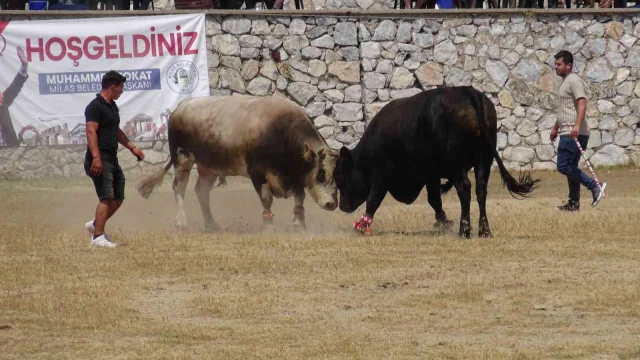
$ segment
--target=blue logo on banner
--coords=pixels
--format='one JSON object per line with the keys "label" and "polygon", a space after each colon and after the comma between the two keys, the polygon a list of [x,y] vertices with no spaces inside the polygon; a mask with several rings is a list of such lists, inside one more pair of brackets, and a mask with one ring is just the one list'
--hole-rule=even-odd
{"label": "blue logo on banner", "polygon": [[[80,93],[95,93],[100,92],[102,77],[107,71],[94,71],[92,72],[74,72],[52,73],[42,73],[38,74],[39,88],[40,95],[50,95]],[[124,86],[124,91],[134,91],[157,90],[161,90],[160,69],[116,70],[127,79]]]}

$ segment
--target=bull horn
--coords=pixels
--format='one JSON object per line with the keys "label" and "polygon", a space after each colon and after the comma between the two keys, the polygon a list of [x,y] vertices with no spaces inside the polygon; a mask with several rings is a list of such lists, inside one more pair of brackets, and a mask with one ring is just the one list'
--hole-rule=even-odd
{"label": "bull horn", "polygon": [[338,158],[340,157],[340,154],[335,150],[331,149],[328,151],[328,155],[333,157]]}
{"label": "bull horn", "polygon": [[304,160],[309,161],[313,161],[314,159],[316,154],[315,153],[309,146],[305,141],[304,145],[303,156]]}

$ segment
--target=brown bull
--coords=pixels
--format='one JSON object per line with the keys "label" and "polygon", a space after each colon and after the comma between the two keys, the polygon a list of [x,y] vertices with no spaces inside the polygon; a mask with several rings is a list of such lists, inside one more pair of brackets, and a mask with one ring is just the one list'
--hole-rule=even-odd
{"label": "brown bull", "polygon": [[202,211],[206,230],[214,231],[219,228],[212,216],[209,203],[209,193],[217,179],[223,184],[226,176],[241,176],[250,178],[263,206],[263,221],[265,226],[271,226],[273,214],[270,209],[274,198],[285,198],[294,196],[295,201],[293,226],[305,227],[304,202],[306,188],[315,202],[323,209],[333,211],[337,206],[337,188],[332,177],[338,154],[329,148],[301,107],[286,98],[277,96],[259,97],[241,95],[236,96],[201,97],[183,100],[171,114],[168,123],[168,137],[170,153],[169,163],[162,169],[139,183],[137,189],[144,198],[148,198],[154,188],[161,184],[164,176],[173,164],[175,173],[173,187],[177,209],[176,224],[177,228],[184,228],[187,224],[183,206],[185,192],[191,169],[196,163],[199,176],[195,188]]}

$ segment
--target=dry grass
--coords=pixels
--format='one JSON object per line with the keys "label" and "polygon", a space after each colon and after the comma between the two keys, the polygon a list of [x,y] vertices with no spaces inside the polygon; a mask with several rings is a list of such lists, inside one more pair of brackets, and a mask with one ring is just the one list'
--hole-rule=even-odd
{"label": "dry grass", "polygon": [[[91,218],[96,202],[89,180],[66,182],[0,182],[0,359],[48,358],[135,359],[139,358],[288,359],[548,359],[639,359],[640,355],[640,252],[637,232],[640,209],[639,169],[617,169],[597,174],[610,184],[607,197],[596,210],[590,207],[586,190],[581,214],[562,214],[553,209],[566,197],[565,179],[555,172],[537,174],[544,182],[531,199],[516,201],[501,187],[497,171],[492,174],[488,210],[494,239],[477,239],[477,205],[472,203],[473,238],[469,241],[432,232],[433,214],[423,197],[411,207],[396,203],[389,195],[374,222],[375,236],[359,238],[348,231],[359,214],[326,213],[307,200],[309,231],[302,233],[259,234],[261,207],[248,182],[237,180],[211,194],[214,215],[225,230],[218,235],[201,234],[202,220],[191,180],[187,197],[187,216],[194,229],[190,234],[173,231],[174,203],[169,180],[147,201],[133,192],[133,180],[128,181],[126,203],[107,227],[115,240],[128,245],[113,249],[90,249],[83,223]],[[284,230],[292,217],[293,200],[275,201],[276,227]],[[445,209],[452,219],[459,219],[459,204],[454,191],[445,197]]]}

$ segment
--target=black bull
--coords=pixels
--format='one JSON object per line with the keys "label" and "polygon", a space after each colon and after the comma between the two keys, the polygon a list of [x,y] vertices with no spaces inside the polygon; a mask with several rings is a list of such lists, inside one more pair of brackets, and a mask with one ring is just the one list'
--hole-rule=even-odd
{"label": "black bull", "polygon": [[[476,194],[479,207],[479,237],[491,237],[486,211],[487,186],[492,164],[495,157],[502,178],[512,196],[526,197],[532,192],[540,180],[533,180],[529,173],[521,174],[519,182],[513,178],[503,164],[496,149],[497,136],[496,132],[497,120],[495,107],[488,97],[472,87],[451,87],[428,90],[407,98],[393,100],[383,107],[370,122],[357,146],[352,150],[342,147],[334,174],[340,194],[340,208],[343,212],[352,213],[366,200],[366,212],[355,226],[357,230],[369,232],[373,217],[388,191],[397,201],[407,204],[414,203],[425,185],[428,193],[428,202],[435,212],[436,226],[446,228],[452,225],[442,207],[441,194],[455,186],[461,203],[460,235],[469,238],[471,231],[470,214],[471,184],[467,175],[470,169],[474,168],[476,180]],[[443,187],[440,179],[448,179]]]}

